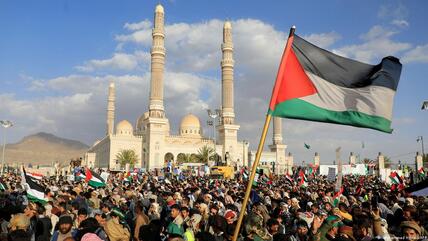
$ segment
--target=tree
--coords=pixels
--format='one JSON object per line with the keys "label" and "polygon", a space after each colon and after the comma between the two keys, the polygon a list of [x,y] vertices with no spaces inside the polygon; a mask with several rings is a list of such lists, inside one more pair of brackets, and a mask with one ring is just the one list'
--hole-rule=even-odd
{"label": "tree", "polygon": [[384,156],[384,167],[387,168],[391,168],[392,162],[391,158],[387,156]]}
{"label": "tree", "polygon": [[212,147],[209,147],[205,145],[198,150],[198,155],[197,153],[196,157],[198,161],[199,162],[204,163],[208,163],[208,161],[213,160],[214,160],[215,151],[214,150]]}
{"label": "tree", "polygon": [[138,159],[138,157],[134,150],[128,149],[124,149],[126,150],[121,150],[120,152],[116,154],[116,159],[118,160],[122,167],[126,165],[126,164],[130,164],[130,166],[134,166]]}
{"label": "tree", "polygon": [[189,153],[185,154],[182,153],[178,154],[177,159],[177,163],[179,164],[186,163],[190,163],[195,161],[195,159],[194,159],[192,154],[187,154]]}

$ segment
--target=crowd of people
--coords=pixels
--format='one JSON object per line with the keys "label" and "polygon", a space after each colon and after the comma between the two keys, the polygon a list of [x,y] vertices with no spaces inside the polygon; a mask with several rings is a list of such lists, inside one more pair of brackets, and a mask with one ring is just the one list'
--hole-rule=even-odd
{"label": "crowd of people", "polygon": [[246,212],[239,234],[239,240],[270,241],[315,241],[424,240],[428,235],[427,230],[428,218],[428,198],[410,196],[401,189],[391,190],[390,186],[373,175],[361,176],[345,175],[339,192],[335,182],[327,180],[326,176],[314,175],[309,177],[305,186],[295,177],[271,175],[266,182],[259,181],[252,189],[248,206],[243,211],[242,206],[247,181],[244,175],[239,173],[231,180],[214,179],[189,175],[172,176],[168,178],[160,178],[152,173],[144,173],[133,179],[124,178],[123,174],[110,174],[105,186],[96,188],[90,186],[83,180],[73,181],[64,177],[44,178],[38,182],[45,188],[46,202],[34,202],[27,194],[22,184],[20,174],[7,173],[1,178],[5,188],[0,193],[0,240],[27,241],[124,241],[135,240],[151,241],[170,240],[203,241],[207,240],[220,241],[232,240],[238,217],[240,212]]}

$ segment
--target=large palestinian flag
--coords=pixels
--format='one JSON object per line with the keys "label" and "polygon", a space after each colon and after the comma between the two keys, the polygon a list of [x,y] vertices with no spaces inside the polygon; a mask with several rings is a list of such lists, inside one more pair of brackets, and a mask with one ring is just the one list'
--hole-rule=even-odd
{"label": "large palestinian flag", "polygon": [[40,204],[45,204],[48,200],[45,195],[45,188],[41,185],[35,182],[34,179],[25,172],[25,169],[23,169],[23,178],[22,183],[26,188],[27,197],[30,201],[37,202],[42,203]]}
{"label": "large palestinian flag", "polygon": [[103,187],[107,184],[105,184],[105,180],[99,175],[88,168],[86,170],[86,179],[85,179],[88,184],[93,187]]}
{"label": "large palestinian flag", "polygon": [[405,189],[406,192],[413,196],[428,196],[428,179],[426,179],[422,181],[409,187]]}
{"label": "large palestinian flag", "polygon": [[385,58],[377,65],[370,65],[339,56],[316,46],[296,35],[291,35],[280,64],[277,77],[273,91],[268,113],[274,116],[340,124],[374,129],[390,133],[392,132],[391,125],[393,101],[401,73],[402,66],[398,59],[390,56]]}

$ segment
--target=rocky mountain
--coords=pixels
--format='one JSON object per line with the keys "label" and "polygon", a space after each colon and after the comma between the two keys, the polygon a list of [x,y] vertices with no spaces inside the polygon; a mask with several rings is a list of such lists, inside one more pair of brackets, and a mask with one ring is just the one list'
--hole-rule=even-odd
{"label": "rocky mountain", "polygon": [[66,162],[68,163],[71,159],[75,159],[83,156],[83,155],[89,147],[85,144],[79,141],[61,138],[48,133],[41,132],[36,134],[25,137],[17,143],[13,144],[7,144],[6,147],[5,158],[6,162],[10,164],[15,163],[19,164],[24,163],[31,163],[34,165],[50,165],[54,162],[58,161],[62,163]]}

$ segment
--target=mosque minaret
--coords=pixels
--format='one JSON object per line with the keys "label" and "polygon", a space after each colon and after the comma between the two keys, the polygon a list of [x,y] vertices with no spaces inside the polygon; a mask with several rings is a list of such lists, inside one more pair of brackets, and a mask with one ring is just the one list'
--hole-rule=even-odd
{"label": "mosque minaret", "polygon": [[282,144],[283,139],[282,136],[282,119],[278,117],[273,117],[273,143],[274,145],[278,144]]}
{"label": "mosque minaret", "polygon": [[106,134],[107,136],[113,134],[114,130],[115,109],[115,87],[114,83],[110,83],[109,87],[108,96],[107,116]]}
{"label": "mosque minaret", "polygon": [[151,52],[151,72],[150,89],[149,112],[150,117],[155,117],[160,118],[164,117],[163,89],[163,83],[165,60],[165,52],[166,52],[164,44],[165,35],[164,30],[164,9],[159,3],[155,10],[154,23],[154,27],[152,31],[152,36],[153,40]]}
{"label": "mosque minaret", "polygon": [[276,167],[275,167],[277,172],[280,173],[285,173],[288,168],[289,170],[290,164],[289,160],[285,157],[285,152],[287,145],[283,144],[282,129],[282,119],[278,117],[273,117],[273,132],[272,145],[269,146],[271,152],[276,154],[276,161],[275,163]]}
{"label": "mosque minaret", "polygon": [[217,128],[219,133],[219,143],[222,147],[222,151],[221,155],[224,159],[227,165],[234,165],[238,162],[240,162],[237,157],[239,154],[238,150],[242,144],[238,145],[237,134],[240,126],[235,124],[234,103],[234,79],[233,70],[234,66],[233,53],[232,26],[230,22],[226,21],[223,27],[223,42],[221,46],[222,54],[221,66],[222,74],[222,100],[221,123]]}
{"label": "mosque minaret", "polygon": [[234,124],[234,99],[233,76],[233,71],[234,66],[233,53],[232,30],[232,26],[230,22],[226,21],[224,25],[223,32],[223,42],[221,47],[222,51],[222,59],[221,63],[222,77],[222,122],[225,124]]}
{"label": "mosque minaret", "polygon": [[[177,133],[171,132],[164,105],[164,85],[174,81],[174,77],[164,80],[165,58],[166,54],[165,43],[166,36],[164,22],[165,15],[164,8],[159,4],[155,7],[154,22],[152,33],[150,90],[148,102],[148,110],[138,117],[134,128],[128,120],[120,120],[114,128],[115,118],[115,83],[110,83],[108,92],[107,121],[106,135],[101,139],[96,141],[85,155],[86,166],[108,168],[115,170],[123,168],[117,160],[117,154],[124,150],[134,150],[138,158],[134,166],[148,170],[161,169],[172,163],[176,166],[180,164],[180,160],[187,156],[196,156],[200,150],[206,147],[213,148],[224,164],[235,167],[237,169],[243,166],[251,165],[255,155],[254,151],[249,151],[249,141],[238,141],[238,131],[240,127],[235,121],[234,96],[234,68],[232,30],[232,25],[230,21],[225,22],[223,28],[223,40],[221,44],[222,57],[221,62],[221,105],[220,121],[214,124],[218,135],[214,135],[216,139],[203,136],[201,122],[197,116],[187,112],[182,119]],[[271,152],[262,152],[262,161],[266,166],[284,159],[286,145],[282,144],[281,126],[279,121],[274,118],[274,143],[271,147]],[[209,163],[193,163],[193,167],[198,166],[206,170],[207,166],[216,164],[210,161]]]}

